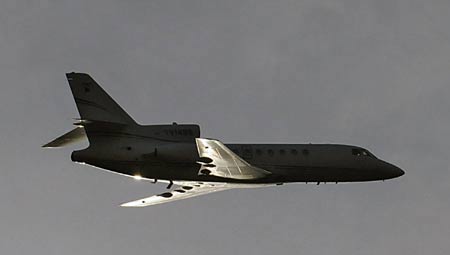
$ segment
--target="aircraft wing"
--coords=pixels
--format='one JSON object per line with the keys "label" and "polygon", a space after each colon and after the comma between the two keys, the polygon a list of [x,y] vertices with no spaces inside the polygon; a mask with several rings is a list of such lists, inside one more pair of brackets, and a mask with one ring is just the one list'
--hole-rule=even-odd
{"label": "aircraft wing", "polygon": [[251,165],[241,158],[228,148],[224,144],[217,140],[201,138],[195,138],[200,159],[198,163],[202,165],[199,171],[199,175],[211,175],[226,178],[246,180],[253,179],[259,179],[271,174],[270,172]]}
{"label": "aircraft wing", "polygon": [[231,188],[219,183],[220,184],[198,184],[181,186],[171,191],[149,197],[125,203],[120,206],[124,207],[144,207],[152,205],[160,204],[193,197],[207,194],[224,190]]}

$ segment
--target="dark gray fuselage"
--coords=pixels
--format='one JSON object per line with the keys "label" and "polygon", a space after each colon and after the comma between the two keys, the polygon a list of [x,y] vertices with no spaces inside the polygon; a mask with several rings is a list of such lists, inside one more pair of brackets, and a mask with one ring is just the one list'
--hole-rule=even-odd
{"label": "dark gray fuselage", "polygon": [[354,182],[383,180],[401,176],[404,172],[398,168],[377,158],[363,148],[348,145],[326,144],[225,144],[248,163],[273,173],[267,177],[254,180],[241,180],[199,175],[200,166],[197,162],[199,158],[195,141],[195,137],[200,137],[200,131],[198,125],[165,125],[143,126],[139,125],[127,126],[120,125],[112,126],[108,123],[92,123],[85,125],[90,143],[87,149],[73,152],[72,157],[73,161],[85,163],[115,172],[132,176],[137,175],[151,179],[181,181],[244,183],[276,183],[299,182]]}

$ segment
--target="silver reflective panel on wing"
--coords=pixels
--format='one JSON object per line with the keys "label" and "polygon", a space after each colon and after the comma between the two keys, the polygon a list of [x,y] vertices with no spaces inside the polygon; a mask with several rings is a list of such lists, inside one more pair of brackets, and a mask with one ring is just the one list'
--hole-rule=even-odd
{"label": "silver reflective panel on wing", "polygon": [[217,140],[201,138],[195,138],[200,159],[210,159],[210,163],[203,160],[197,162],[202,165],[199,171],[199,175],[210,175],[233,179],[259,179],[271,174],[270,172],[251,165],[241,158],[228,148],[224,144]]}
{"label": "silver reflective panel on wing", "polygon": [[231,188],[223,184],[217,183],[219,184],[187,184],[176,188],[176,189],[156,195],[149,197],[126,203],[125,203],[120,206],[124,207],[143,207],[184,199],[216,192]]}

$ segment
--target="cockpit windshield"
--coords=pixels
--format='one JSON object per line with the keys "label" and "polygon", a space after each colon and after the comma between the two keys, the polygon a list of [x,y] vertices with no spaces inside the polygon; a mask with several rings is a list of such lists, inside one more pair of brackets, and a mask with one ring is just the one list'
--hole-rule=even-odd
{"label": "cockpit windshield", "polygon": [[374,158],[376,158],[373,154],[368,151],[364,149],[358,148],[353,148],[352,150],[352,154],[355,156],[364,156]]}

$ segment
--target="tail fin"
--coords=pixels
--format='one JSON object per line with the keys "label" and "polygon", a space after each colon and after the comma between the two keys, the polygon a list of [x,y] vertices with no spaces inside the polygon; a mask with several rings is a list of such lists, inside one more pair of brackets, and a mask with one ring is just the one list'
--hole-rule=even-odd
{"label": "tail fin", "polygon": [[131,124],[135,124],[137,123],[113,100],[88,74],[71,72],[66,74],[67,78],[75,100],[80,116],[82,120],[108,122],[117,123],[126,125]]}

